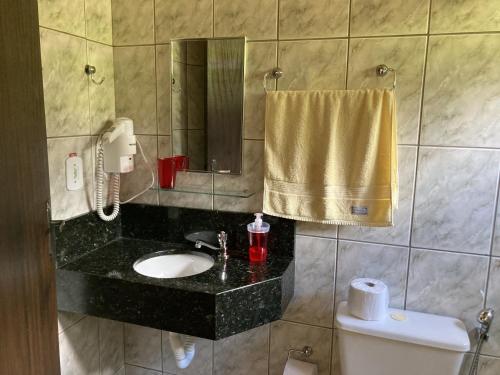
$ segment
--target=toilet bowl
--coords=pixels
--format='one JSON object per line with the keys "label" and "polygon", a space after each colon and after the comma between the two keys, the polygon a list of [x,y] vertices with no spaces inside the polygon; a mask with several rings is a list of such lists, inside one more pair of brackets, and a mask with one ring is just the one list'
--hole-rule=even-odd
{"label": "toilet bowl", "polygon": [[383,320],[377,321],[367,321],[359,319],[349,314],[346,302],[341,302],[337,310],[335,324],[337,330],[341,371],[341,375],[458,375],[460,370],[464,354],[470,349],[470,341],[465,327],[462,321],[453,318],[404,310],[390,309],[387,316]]}

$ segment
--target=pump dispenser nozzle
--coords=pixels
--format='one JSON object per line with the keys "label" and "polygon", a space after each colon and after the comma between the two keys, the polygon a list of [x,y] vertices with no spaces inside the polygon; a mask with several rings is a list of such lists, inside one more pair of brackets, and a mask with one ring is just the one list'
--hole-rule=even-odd
{"label": "pump dispenser nozzle", "polygon": [[260,229],[262,226],[262,218],[263,214],[261,213],[255,213],[254,215],[256,218],[254,224],[255,222],[255,227]]}

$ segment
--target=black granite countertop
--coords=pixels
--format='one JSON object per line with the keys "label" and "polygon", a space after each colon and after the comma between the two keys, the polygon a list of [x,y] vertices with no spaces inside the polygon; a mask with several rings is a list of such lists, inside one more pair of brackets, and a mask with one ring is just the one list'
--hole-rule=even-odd
{"label": "black granite countertop", "polygon": [[[105,278],[118,279],[131,282],[212,294],[216,294],[251,285],[256,283],[269,281],[281,277],[290,264],[293,258],[277,257],[270,255],[268,261],[264,263],[250,263],[244,251],[229,251],[230,257],[225,261],[219,259],[216,251],[202,249],[196,249],[185,244],[180,244],[140,239],[120,238],[67,264],[59,269],[94,275]],[[213,267],[202,273],[188,277],[165,279],[154,278],[141,275],[133,269],[134,263],[142,256],[159,251],[165,251],[171,254],[193,251],[205,253],[213,258],[215,262]]]}
{"label": "black granite countertop", "polygon": [[[268,260],[263,263],[251,263],[248,258],[243,235],[239,234],[244,223],[250,222],[253,215],[197,210],[163,208],[139,205],[126,205],[117,224],[100,223],[93,213],[66,223],[54,223],[54,233],[58,257],[57,283],[58,305],[60,310],[71,311],[212,339],[220,339],[281,318],[293,294],[294,276],[293,248],[294,244],[294,227],[292,221],[276,218],[270,218],[276,230],[274,239],[270,239]],[[159,251],[166,251],[171,254],[192,251],[202,252],[214,258],[214,266],[205,272],[188,277],[165,279],[151,278],[137,273],[132,266],[142,256]],[[229,259],[224,260],[218,256],[218,252],[207,248],[195,249],[194,244],[185,240],[183,232],[195,229],[217,229],[218,225],[224,227],[230,235]],[[149,217],[154,224],[147,225],[144,217]],[[196,217],[201,219],[195,224]]]}

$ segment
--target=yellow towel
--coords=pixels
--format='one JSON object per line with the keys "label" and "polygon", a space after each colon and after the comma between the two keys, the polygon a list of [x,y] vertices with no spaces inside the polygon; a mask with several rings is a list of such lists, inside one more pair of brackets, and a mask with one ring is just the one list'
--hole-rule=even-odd
{"label": "yellow towel", "polygon": [[267,214],[303,221],[343,225],[388,226],[393,225],[393,209],[397,208],[398,190],[396,131],[396,104],[393,89],[367,89],[362,90],[308,91],[278,91],[267,93],[266,106],[264,210]]}

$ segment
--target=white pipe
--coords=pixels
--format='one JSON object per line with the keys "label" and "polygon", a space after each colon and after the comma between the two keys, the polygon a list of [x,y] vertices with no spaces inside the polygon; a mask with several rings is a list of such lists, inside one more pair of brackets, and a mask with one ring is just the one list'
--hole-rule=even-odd
{"label": "white pipe", "polygon": [[183,369],[188,367],[192,361],[195,355],[195,347],[194,338],[186,335],[183,337],[177,333],[169,332],[169,338],[170,344],[176,360],[177,367]]}

